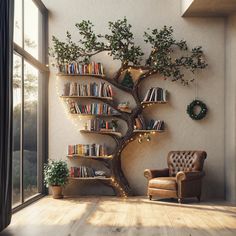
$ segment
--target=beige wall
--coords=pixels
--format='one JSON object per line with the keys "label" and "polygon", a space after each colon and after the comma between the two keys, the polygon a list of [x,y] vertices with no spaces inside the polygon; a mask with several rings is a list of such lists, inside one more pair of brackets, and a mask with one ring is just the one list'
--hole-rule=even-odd
{"label": "beige wall", "polygon": [[[205,167],[207,175],[204,180],[203,191],[204,198],[224,198],[224,100],[225,38],[224,33],[225,27],[223,18],[181,19],[181,4],[179,0],[103,0],[99,1],[95,0],[72,0],[68,1],[62,0],[44,0],[46,5],[50,12],[49,19],[49,37],[55,35],[64,40],[66,30],[71,31],[76,39],[74,24],[88,18],[96,25],[96,32],[104,33],[107,29],[107,21],[116,20],[125,16],[133,26],[133,30],[137,43],[141,45],[144,51],[148,53],[148,48],[143,42],[142,33],[148,28],[160,28],[164,25],[172,25],[175,30],[175,36],[179,39],[186,39],[190,46],[203,45],[209,66],[204,72],[197,73],[199,98],[208,104],[209,112],[207,118],[201,121],[192,121],[186,113],[186,107],[194,98],[194,86],[185,87],[179,84],[167,81],[163,82],[158,76],[149,79],[142,84],[142,95],[152,86],[160,86],[166,88],[170,94],[170,104],[148,108],[144,112],[145,118],[164,119],[167,125],[167,133],[151,137],[153,141],[140,144],[133,142],[124,150],[122,157],[122,165],[127,178],[135,193],[139,195],[145,194],[147,182],[143,176],[143,169],[148,168],[161,168],[165,166],[167,153],[171,150],[198,149],[207,151],[208,155]],[[56,79],[55,73],[51,71],[49,86],[49,157],[55,159],[66,159],[67,145],[70,144],[92,142],[107,142],[113,144],[109,137],[81,135],[77,129],[84,124],[78,120],[69,120],[64,109],[63,102],[58,98],[57,87],[61,86],[61,81]],[[109,189],[100,184],[91,186],[86,183],[78,183],[74,182],[67,189],[67,193],[74,194],[105,193],[112,193]],[[107,71],[114,72],[117,64],[105,55],[100,55],[97,59],[103,62]],[[67,162],[71,164],[77,165],[79,161]]]}
{"label": "beige wall", "polygon": [[225,131],[226,129],[225,136],[225,163],[226,183],[225,187],[227,200],[236,202],[236,151],[235,147],[236,141],[236,85],[235,83],[236,79],[235,74],[236,76],[236,68],[235,64],[236,60],[236,15],[228,17],[226,21],[226,69],[225,92]]}

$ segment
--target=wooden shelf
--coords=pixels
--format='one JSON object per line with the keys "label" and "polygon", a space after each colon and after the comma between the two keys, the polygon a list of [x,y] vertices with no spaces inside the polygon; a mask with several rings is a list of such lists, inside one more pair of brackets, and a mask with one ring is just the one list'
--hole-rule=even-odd
{"label": "wooden shelf", "polygon": [[101,114],[86,114],[72,113],[68,113],[71,115],[75,116],[90,117],[117,117],[122,115],[120,114],[113,114],[109,115]]}
{"label": "wooden shelf", "polygon": [[80,130],[81,133],[85,133],[100,134],[115,135],[115,136],[122,137],[122,134],[120,132],[106,131],[96,131],[84,130]]}
{"label": "wooden shelf", "polygon": [[125,110],[117,108],[119,111],[127,113],[132,113],[132,109],[123,109]]}
{"label": "wooden shelf", "polygon": [[161,133],[165,131],[166,130],[135,130],[132,132],[137,133]]}
{"label": "wooden shelf", "polygon": [[101,74],[71,74],[61,73],[57,73],[57,76],[62,77],[69,77],[73,76],[82,77],[92,77],[101,78],[105,78],[105,75],[103,74],[99,75]]}
{"label": "wooden shelf", "polygon": [[147,105],[160,104],[165,104],[168,102],[166,101],[142,101],[141,104],[143,105]]}
{"label": "wooden shelf", "polygon": [[69,177],[69,179],[78,180],[98,180],[111,181],[112,179],[113,178],[103,177]]}
{"label": "wooden shelf", "polygon": [[76,154],[72,154],[74,155],[67,155],[68,158],[78,158],[93,159],[111,159],[114,157],[112,155],[106,156],[88,156]]}
{"label": "wooden shelf", "polygon": [[107,100],[111,101],[114,99],[111,97],[106,97],[92,96],[67,96],[61,95],[60,97],[65,99],[68,98],[82,98],[87,99],[91,98],[92,99],[96,99]]}

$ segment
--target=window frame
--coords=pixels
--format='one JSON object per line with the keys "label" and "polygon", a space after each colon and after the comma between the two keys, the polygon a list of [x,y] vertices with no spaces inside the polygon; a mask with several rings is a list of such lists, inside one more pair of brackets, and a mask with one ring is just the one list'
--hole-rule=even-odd
{"label": "window frame", "polygon": [[[42,43],[39,45],[41,50],[41,57],[42,61],[40,61],[34,57],[24,49],[24,0],[23,0],[22,7],[22,47],[17,44],[13,41],[13,47],[14,51],[13,53],[20,56],[22,61],[22,80],[21,84],[22,88],[21,107],[21,126],[20,145],[21,149],[20,154],[20,183],[21,189],[20,204],[15,206],[11,211],[15,212],[37,200],[42,197],[47,193],[47,189],[43,186],[43,164],[47,161],[48,147],[48,87],[49,69],[47,65],[48,63],[48,10],[44,5],[41,0],[32,0],[40,12],[42,16],[41,22],[39,29],[41,28],[40,33],[42,37]],[[26,200],[24,198],[24,181],[23,177],[24,163],[23,152],[24,154],[24,145],[23,141],[24,133],[24,61],[30,64],[34,67],[39,71],[38,82],[38,97],[37,120],[37,130],[41,130],[37,134],[37,176],[38,194],[34,195]]]}

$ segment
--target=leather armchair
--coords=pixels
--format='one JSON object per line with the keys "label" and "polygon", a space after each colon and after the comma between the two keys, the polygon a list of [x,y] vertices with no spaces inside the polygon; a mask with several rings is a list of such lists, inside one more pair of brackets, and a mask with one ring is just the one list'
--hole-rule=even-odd
{"label": "leather armchair", "polygon": [[203,170],[204,160],[206,159],[207,155],[205,151],[170,151],[167,157],[167,162],[168,168],[157,170],[146,169],[144,172],[144,176],[148,179],[148,194],[150,201],[154,195],[163,198],[178,198],[180,204],[184,198],[191,197],[197,197],[200,202],[201,195],[201,181],[205,174]]}

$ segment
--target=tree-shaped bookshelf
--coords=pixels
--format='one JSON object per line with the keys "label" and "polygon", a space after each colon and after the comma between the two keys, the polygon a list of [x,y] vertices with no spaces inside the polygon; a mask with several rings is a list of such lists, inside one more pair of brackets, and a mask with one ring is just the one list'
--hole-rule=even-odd
{"label": "tree-shaped bookshelf", "polygon": [[[86,178],[89,179],[98,179],[104,183],[110,185],[115,191],[118,196],[127,196],[132,195],[132,191],[124,174],[121,167],[121,156],[122,152],[127,145],[138,137],[149,134],[165,131],[160,129],[154,130],[144,130],[136,129],[135,124],[135,120],[138,116],[142,115],[142,111],[148,106],[158,103],[167,103],[163,100],[155,101],[142,101],[139,94],[139,89],[141,81],[155,74],[160,74],[164,78],[170,78],[174,81],[180,81],[184,86],[194,79],[185,80],[183,69],[189,70],[193,72],[198,69],[204,69],[207,65],[203,59],[203,53],[201,47],[193,48],[189,53],[186,41],[176,41],[173,36],[173,28],[164,26],[159,32],[157,29],[152,30],[150,34],[145,31],[143,40],[151,45],[151,51],[144,65],[140,64],[143,54],[139,46],[135,46],[130,24],[128,24],[126,18],[113,22],[109,22],[110,34],[102,35],[96,35],[93,30],[93,24],[89,21],[83,21],[76,25],[79,31],[81,38],[78,45],[72,41],[70,33],[67,31],[67,42],[62,42],[53,36],[53,47],[51,50],[50,55],[55,58],[58,67],[60,72],[57,76],[85,76],[98,78],[131,95],[136,103],[136,107],[129,112],[119,109],[118,105],[112,98],[91,96],[84,97],[82,98],[96,99],[106,104],[116,112],[114,116],[125,121],[128,127],[124,137],[117,132],[109,132],[84,130],[80,131],[87,134],[92,133],[111,136],[116,141],[116,147],[112,155],[101,157],[91,156],[87,158],[103,161],[104,165],[110,169],[111,173],[110,178]],[[91,57],[104,51],[108,51],[109,55],[116,59],[121,61],[121,66],[113,78],[106,77],[103,72],[97,73],[80,74],[76,73],[75,64],[82,63],[88,63]],[[131,71],[137,71],[139,74],[135,81],[131,81]],[[184,56],[178,56],[172,52],[177,48],[179,52],[184,51]],[[62,96],[62,98],[73,99],[83,97],[69,96]],[[119,79],[123,77],[122,81]]]}

